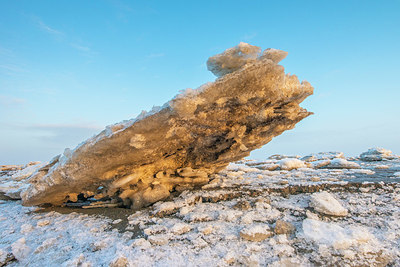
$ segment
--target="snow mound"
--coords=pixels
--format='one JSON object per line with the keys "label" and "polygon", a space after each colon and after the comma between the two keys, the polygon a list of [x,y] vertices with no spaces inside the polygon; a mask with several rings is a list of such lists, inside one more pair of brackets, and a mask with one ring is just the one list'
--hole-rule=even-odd
{"label": "snow mound", "polygon": [[321,192],[315,193],[311,195],[310,206],[314,208],[315,210],[319,212],[327,215],[340,216],[346,216],[348,213],[347,209],[346,209],[335,199],[333,195],[325,191]]}

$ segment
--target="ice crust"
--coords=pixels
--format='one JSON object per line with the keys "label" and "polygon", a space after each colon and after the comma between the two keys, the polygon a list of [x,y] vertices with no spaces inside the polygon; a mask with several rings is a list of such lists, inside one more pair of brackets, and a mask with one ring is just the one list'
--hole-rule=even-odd
{"label": "ice crust", "polygon": [[[274,171],[264,170],[263,166],[277,163],[287,156],[277,155],[273,159],[255,160],[242,160],[231,164],[213,176],[214,181],[198,190],[187,190],[166,202],[160,201],[145,209],[130,212],[117,218],[104,217],[109,213],[103,208],[91,215],[84,214],[85,209],[70,211],[56,207],[49,210],[22,206],[20,201],[0,200],[0,264],[7,262],[8,266],[163,266],[237,266],[241,265],[282,266],[332,266],[336,265],[353,266],[397,266],[400,262],[400,187],[394,174],[400,165],[400,159],[380,161],[362,162],[355,158],[346,158],[347,161],[359,164],[361,169],[301,168],[283,171],[279,167]],[[323,201],[328,209],[338,210],[335,201],[347,210],[347,216],[334,216],[318,211],[310,202],[313,197]],[[381,181],[376,174],[385,173],[388,178],[385,182],[365,182],[354,185],[345,182],[355,176]],[[290,223],[295,229],[285,234],[274,229],[280,221]],[[0,174],[0,185],[15,174],[15,170]],[[306,189],[303,193],[290,193],[294,188]],[[319,193],[309,193],[308,188],[318,188]],[[371,170],[377,171],[375,175],[363,173]],[[59,208],[62,213],[50,210]],[[285,185],[280,184],[282,180],[288,181]],[[314,182],[315,176],[320,181]],[[329,197],[320,196],[328,193]],[[388,167],[381,170],[380,166]]]}
{"label": "ice crust", "polygon": [[206,84],[195,90],[189,89],[182,92],[161,107],[154,107],[152,111],[143,113],[136,118],[109,126],[99,134],[82,143],[73,150],[66,149],[62,155],[56,157],[29,179],[30,186],[22,195],[24,205],[37,205],[47,203],[58,205],[68,202],[75,202],[79,196],[100,198],[123,199],[122,205],[138,209],[168,197],[172,191],[182,191],[207,184],[213,174],[226,167],[229,163],[248,156],[250,152],[269,142],[272,138],[294,127],[297,122],[312,114],[299,106],[305,98],[313,93],[313,87],[306,81],[300,82],[295,75],[285,74],[284,68],[277,63],[286,56],[286,52],[274,49],[268,49],[261,53],[261,48],[243,43],[209,59],[208,66],[219,77],[215,82]]}
{"label": "ice crust", "polygon": [[[17,257],[16,266],[27,264],[31,266],[43,266],[43,263],[61,266],[108,266],[123,261],[129,266],[139,265],[143,266],[166,265],[182,266],[239,265],[262,265],[281,266],[282,262],[306,266],[317,264],[325,266],[339,262],[352,266],[366,265],[370,266],[391,264],[396,266],[400,259],[400,250],[396,240],[400,237],[399,210],[399,198],[395,198],[400,192],[398,187],[394,192],[375,190],[368,194],[364,193],[330,192],[333,196],[345,202],[351,213],[350,217],[331,218],[314,214],[314,218],[304,218],[304,213],[308,208],[308,194],[285,197],[274,195],[255,197],[240,197],[253,204],[249,210],[238,210],[234,208],[238,200],[233,200],[210,203],[195,202],[197,196],[206,196],[205,192],[185,193],[172,201],[168,210],[174,212],[169,215],[158,216],[161,205],[134,213],[129,218],[130,227],[121,233],[113,229],[114,221],[103,217],[83,215],[78,213],[62,214],[55,212],[34,213],[31,208],[23,207],[17,202],[4,202],[0,204],[0,226],[3,231],[0,235],[0,250],[6,255],[13,255]],[[295,227],[295,237],[276,235],[271,232],[274,222],[280,219],[291,222]],[[134,225],[139,225],[144,234],[137,236],[132,233]],[[216,197],[229,191],[209,192],[209,196]],[[198,218],[210,218],[204,220]]]}

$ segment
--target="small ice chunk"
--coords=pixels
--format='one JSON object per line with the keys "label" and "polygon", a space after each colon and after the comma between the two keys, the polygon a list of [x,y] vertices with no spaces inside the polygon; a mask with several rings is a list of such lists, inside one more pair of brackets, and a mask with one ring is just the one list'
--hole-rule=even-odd
{"label": "small ice chunk", "polygon": [[109,267],[118,267],[129,266],[131,265],[128,259],[124,256],[116,256],[118,257],[114,258],[112,262],[110,262]]}
{"label": "small ice chunk", "polygon": [[21,228],[20,233],[25,234],[23,233],[28,233],[32,231],[33,231],[34,227],[30,224],[24,224],[20,226],[22,227]]}
{"label": "small ice chunk", "polygon": [[328,165],[323,168],[336,169],[359,169],[360,167],[360,165],[354,162],[346,161],[348,160],[344,159],[336,158],[331,161],[329,165]]}
{"label": "small ice chunk", "polygon": [[192,240],[192,242],[195,248],[204,248],[208,246],[208,243],[201,237],[197,237],[196,239]]}
{"label": "small ice chunk", "polygon": [[142,249],[146,249],[151,248],[151,243],[147,240],[143,238],[138,238],[140,239],[136,239],[132,244],[133,247],[138,247]]}
{"label": "small ice chunk", "polygon": [[312,167],[316,169],[324,167],[330,164],[331,162],[331,160],[316,160],[318,161],[314,161],[311,163]]}
{"label": "small ice chunk", "polygon": [[268,225],[251,225],[253,226],[246,227],[240,231],[240,237],[249,241],[255,241],[257,242],[262,241],[269,237],[273,235],[273,233]]}
{"label": "small ice chunk", "polygon": [[159,234],[161,235],[156,235],[150,236],[149,235],[148,240],[151,244],[158,245],[166,245],[168,243],[169,239],[168,235],[164,234]]}
{"label": "small ice chunk", "polygon": [[115,219],[112,223],[113,225],[114,223],[114,225],[119,223],[122,222],[122,219],[118,219],[116,221]]}
{"label": "small ice chunk", "polygon": [[168,230],[167,229],[165,226],[161,225],[160,225],[154,224],[156,225],[152,225],[145,229],[144,228],[144,233],[147,235],[153,235],[157,234],[164,233]]}
{"label": "small ice chunk", "polygon": [[22,237],[16,241],[11,245],[12,252],[16,259],[21,260],[27,257],[31,250],[26,244],[26,242],[25,238]]}
{"label": "small ice chunk", "polygon": [[171,228],[171,232],[177,235],[181,235],[188,232],[192,229],[190,225],[185,223],[177,223]]}
{"label": "small ice chunk", "polygon": [[375,174],[375,172],[371,170],[367,169],[357,169],[359,170],[354,170],[353,172],[362,174],[371,175]]}
{"label": "small ice chunk", "polygon": [[346,216],[348,213],[347,209],[346,209],[335,199],[333,195],[325,191],[321,192],[315,193],[311,195],[310,206],[314,208],[315,210],[319,212],[327,215],[340,216]]}
{"label": "small ice chunk", "polygon": [[212,225],[210,224],[211,225],[201,226],[200,226],[197,228],[198,232],[199,232],[205,235],[208,235],[212,233],[214,229]]}
{"label": "small ice chunk", "polygon": [[44,241],[43,242],[40,246],[36,248],[35,253],[40,253],[45,250],[52,246],[56,243],[57,243],[57,238],[49,238]]}
{"label": "small ice chunk", "polygon": [[360,154],[360,160],[367,161],[374,161],[391,160],[396,158],[398,157],[394,155],[393,156],[392,151],[382,148],[377,147],[375,148],[371,148],[367,151]]}
{"label": "small ice chunk", "polygon": [[41,220],[37,222],[37,226],[42,227],[40,226],[45,226],[51,223],[49,222],[51,221],[44,219],[42,220]]}
{"label": "small ice chunk", "polygon": [[287,159],[283,159],[278,162],[279,165],[282,170],[291,170],[301,168],[305,168],[307,167],[305,163],[301,160],[293,158],[285,158]]}
{"label": "small ice chunk", "polygon": [[169,213],[173,211],[178,208],[179,208],[179,205],[177,203],[168,201],[170,202],[161,202],[157,203],[154,205],[155,209],[154,208],[154,213]]}
{"label": "small ice chunk", "polygon": [[387,165],[378,165],[374,167],[376,168],[374,169],[383,169],[381,170],[385,169],[389,169],[389,166]]}

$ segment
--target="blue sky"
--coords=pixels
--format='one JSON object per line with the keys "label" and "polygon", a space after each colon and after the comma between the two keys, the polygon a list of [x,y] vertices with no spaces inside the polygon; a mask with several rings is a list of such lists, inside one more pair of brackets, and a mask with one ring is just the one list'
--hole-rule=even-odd
{"label": "blue sky", "polygon": [[0,7],[0,164],[24,163],[33,160],[45,161],[62,152],[65,147],[73,147],[110,124],[134,117],[144,110],[166,102],[182,89],[195,88],[216,78],[205,68],[207,58],[243,41],[266,49],[270,47],[288,51],[289,55],[281,64],[289,71],[310,82],[316,91],[302,105],[316,114],[298,124],[295,129],[285,133],[252,154],[253,158],[263,158],[274,153],[301,154],[322,151],[342,151],[349,155],[357,155],[370,147],[381,146],[400,154],[400,82],[400,1],[155,1],[22,1],[2,0]]}

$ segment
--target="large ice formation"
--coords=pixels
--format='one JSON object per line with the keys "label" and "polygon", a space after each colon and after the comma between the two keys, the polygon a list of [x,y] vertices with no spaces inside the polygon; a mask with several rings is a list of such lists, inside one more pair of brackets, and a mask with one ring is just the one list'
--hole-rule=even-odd
{"label": "large ice formation", "polygon": [[249,155],[250,151],[259,148],[284,131],[293,128],[297,122],[312,114],[298,105],[313,92],[313,87],[306,81],[300,82],[295,75],[286,74],[279,61],[286,57],[286,52],[274,49],[268,49],[261,53],[261,48],[243,43],[209,59],[207,63],[209,69],[219,77],[215,82],[206,84],[195,90],[188,89],[161,107],[155,108],[150,112],[141,114],[138,118],[109,126],[105,130],[81,144],[73,150],[66,149],[62,155],[56,157],[47,165],[38,170],[30,179],[30,186],[22,195],[24,205],[36,205],[46,203],[57,205],[83,197],[92,197],[99,199],[107,199],[122,200],[124,205],[134,208],[139,208],[168,197],[171,192],[184,190],[208,183],[210,175],[226,167],[229,162],[238,160]]}

